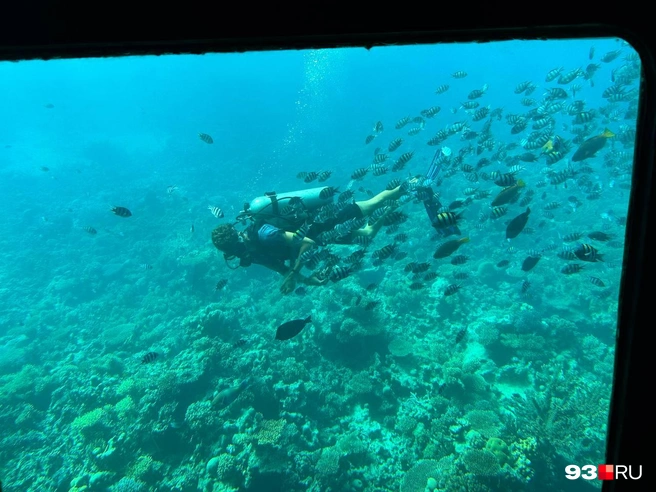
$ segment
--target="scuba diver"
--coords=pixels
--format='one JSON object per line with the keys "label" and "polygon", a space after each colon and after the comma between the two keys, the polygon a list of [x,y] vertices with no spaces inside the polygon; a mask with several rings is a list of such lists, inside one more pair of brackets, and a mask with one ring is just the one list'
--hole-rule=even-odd
{"label": "scuba diver", "polygon": [[[325,205],[332,204],[334,192],[330,186],[279,194],[270,192],[245,204],[235,223],[218,225],[212,232],[212,242],[217,249],[222,252],[227,265],[232,269],[258,264],[279,273],[285,277],[280,289],[281,293],[288,294],[294,290],[297,280],[307,285],[323,286],[329,279],[313,275],[306,277],[301,274],[303,254],[317,245],[326,245],[322,238],[326,234],[331,235],[330,242],[338,244],[367,243],[374,238],[384,224],[384,218],[396,208],[387,206],[387,202],[399,199],[403,194],[414,193],[423,204],[433,227],[443,237],[461,233],[455,225],[444,228],[439,219],[441,203],[430,186],[437,178],[441,170],[444,157],[438,149],[425,176],[416,176],[394,189],[382,191],[368,200],[353,202],[343,207],[332,217],[318,220],[313,212]],[[366,224],[367,220],[384,206],[388,208],[372,223]],[[238,223],[245,224],[249,218],[253,222],[241,232],[234,227]],[[239,258],[239,264],[233,267],[228,262]]]}
{"label": "scuba diver", "polygon": [[[280,289],[284,295],[294,291],[297,280],[307,285],[324,285],[329,279],[316,276],[305,277],[300,272],[303,266],[301,256],[315,246],[324,244],[320,237],[325,233],[329,233],[342,225],[362,223],[390,200],[397,200],[404,192],[403,185],[390,190],[386,190],[365,201],[356,201],[345,206],[332,217],[321,221],[316,220],[312,212],[322,206],[332,203],[333,193],[324,193],[328,187],[324,187],[279,194],[273,192],[257,198],[245,206],[234,224],[223,224],[212,230],[212,242],[217,249],[222,251],[229,268],[247,267],[255,263],[282,274],[285,278]],[[334,238],[332,242],[339,244],[350,244],[360,238],[373,239],[383,225],[385,217],[395,208],[388,207],[377,220],[363,227],[349,227],[345,234]],[[245,223],[248,218],[253,222],[241,232],[234,227],[238,223]],[[239,264],[233,267],[227,262],[239,258]]]}

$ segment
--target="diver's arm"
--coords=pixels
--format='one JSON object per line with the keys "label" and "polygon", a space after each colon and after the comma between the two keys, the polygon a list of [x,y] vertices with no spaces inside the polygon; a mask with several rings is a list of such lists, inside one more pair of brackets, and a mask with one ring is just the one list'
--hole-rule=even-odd
{"label": "diver's arm", "polygon": [[[306,237],[302,240],[298,255],[294,263],[292,270],[295,274],[299,272],[301,268],[301,255],[317,244],[314,241]],[[295,233],[285,232],[285,238],[290,245],[295,239]]]}

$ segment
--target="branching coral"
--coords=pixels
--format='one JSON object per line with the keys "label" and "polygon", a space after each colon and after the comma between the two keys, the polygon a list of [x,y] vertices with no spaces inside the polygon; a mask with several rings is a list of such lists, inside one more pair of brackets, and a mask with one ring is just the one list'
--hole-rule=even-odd
{"label": "branching coral", "polygon": [[256,438],[259,444],[265,444],[276,445],[286,424],[286,419],[280,419],[278,420],[266,420],[262,422],[262,426],[256,436]]}
{"label": "branching coral", "polygon": [[95,409],[75,418],[71,425],[73,429],[80,431],[91,427],[99,423],[102,418],[104,413],[102,408],[97,408]]}
{"label": "branching coral", "polygon": [[280,369],[283,383],[290,384],[300,380],[309,380],[310,378],[309,372],[306,367],[298,362],[293,357],[289,357],[280,364]]}
{"label": "branching coral", "polygon": [[153,464],[153,460],[151,456],[147,455],[141,455],[137,460],[130,468],[130,473],[133,477],[140,478],[147,474],[150,470]]}
{"label": "branching coral", "polygon": [[218,424],[218,420],[211,407],[211,402],[207,401],[202,401],[193,403],[186,409],[185,420],[192,430],[208,430],[217,428]]}
{"label": "branching coral", "polygon": [[234,484],[244,477],[243,476],[241,469],[235,457],[226,453],[224,453],[209,460],[206,466],[206,472],[211,475],[215,475],[220,480],[224,480]]}
{"label": "branching coral", "polygon": [[127,396],[118,402],[117,402],[114,408],[121,418],[135,409],[135,405],[133,399],[129,396]]}
{"label": "branching coral", "polygon": [[590,382],[576,370],[576,364],[567,364],[560,360],[555,360],[547,369],[551,374],[548,380],[544,380],[540,393],[524,402],[522,399],[515,402],[517,406],[514,412],[524,422],[523,430],[531,436],[538,436],[553,447],[557,453],[570,462],[583,461],[592,461],[603,459],[601,453],[585,456],[580,455],[587,447],[582,444],[588,440],[603,440],[607,417],[610,386],[598,381]]}

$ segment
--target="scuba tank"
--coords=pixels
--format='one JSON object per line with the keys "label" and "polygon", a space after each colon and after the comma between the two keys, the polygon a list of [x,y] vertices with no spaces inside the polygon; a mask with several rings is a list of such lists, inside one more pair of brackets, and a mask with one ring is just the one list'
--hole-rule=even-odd
{"label": "scuba tank", "polygon": [[329,187],[325,186],[316,188],[281,193],[271,192],[266,192],[263,196],[257,197],[250,202],[244,204],[244,210],[237,215],[237,220],[243,222],[247,219],[272,225],[287,230],[296,230],[307,220],[311,218],[311,212],[326,204],[334,202],[332,194],[326,198],[321,198],[321,192]]}

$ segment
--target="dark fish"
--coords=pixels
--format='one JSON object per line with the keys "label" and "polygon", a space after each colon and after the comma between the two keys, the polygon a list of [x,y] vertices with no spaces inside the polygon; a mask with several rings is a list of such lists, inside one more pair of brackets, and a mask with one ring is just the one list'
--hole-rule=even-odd
{"label": "dark fish", "polygon": [[226,279],[222,279],[218,281],[215,287],[216,292],[217,291],[222,289],[227,285],[228,281]]}
{"label": "dark fish", "polygon": [[154,360],[158,358],[159,354],[155,352],[147,352],[143,357],[141,361],[142,364],[145,364],[153,362]]}
{"label": "dark fish", "polygon": [[519,160],[523,162],[536,162],[539,158],[534,154],[530,152],[526,152],[518,157]]}
{"label": "dark fish", "polygon": [[375,290],[378,286],[378,284],[376,283],[370,283],[370,284],[366,286],[366,290],[370,292]]}
{"label": "dark fish", "polygon": [[597,152],[603,148],[606,144],[607,139],[615,136],[616,135],[606,128],[602,134],[591,138],[583,142],[571,158],[571,162],[579,162],[589,158],[594,157]]}
{"label": "dark fish", "polygon": [[467,330],[464,328],[457,333],[455,340],[456,344],[463,340],[466,334]]}
{"label": "dark fish", "polygon": [[527,207],[526,211],[512,219],[508,225],[506,231],[506,238],[511,239],[517,237],[523,230],[527,223],[531,208]]}
{"label": "dark fish", "polygon": [[521,267],[522,271],[528,272],[529,271],[535,267],[539,261],[541,257],[539,256],[528,256],[523,262]]}
{"label": "dark fish", "polygon": [[374,309],[379,303],[381,301],[370,301],[369,304],[368,302],[364,308],[366,311],[370,311]]}
{"label": "dark fish", "polygon": [[496,266],[499,268],[502,268],[509,265],[509,260],[500,260],[502,261],[498,262]]}
{"label": "dark fish", "polygon": [[469,242],[469,237],[465,237],[460,239],[447,241],[440,245],[437,249],[433,255],[433,258],[438,259],[445,258],[449,256],[453,253],[463,244]]}
{"label": "dark fish", "polygon": [[212,144],[213,142],[213,140],[211,136],[205,133],[199,133],[198,135],[200,139],[204,142],[208,144]]}
{"label": "dark fish", "polygon": [[190,231],[192,234],[195,230],[194,224],[191,224]]}
{"label": "dark fish", "polygon": [[307,292],[306,288],[302,286],[300,287],[298,287],[295,291],[296,294],[302,296],[306,294]]}
{"label": "dark fish", "polygon": [[227,388],[218,393],[211,401],[211,406],[218,408],[223,408],[229,405],[236,400],[240,393],[248,387],[250,383],[250,377],[244,380],[238,385]]}
{"label": "dark fish", "polygon": [[596,232],[592,232],[587,235],[590,239],[596,240],[601,242],[605,242],[611,240],[614,236],[610,234],[604,232],[598,231],[594,231]]}
{"label": "dark fish", "polygon": [[518,197],[521,188],[525,187],[525,183],[520,179],[517,183],[502,190],[499,193],[493,200],[490,206],[494,207],[511,203]]}
{"label": "dark fish", "polygon": [[236,342],[235,342],[233,346],[236,347],[241,347],[246,344],[248,340],[247,339],[242,337]]}
{"label": "dark fish", "polygon": [[55,107],[54,104],[50,103],[48,103],[43,106],[47,109],[53,109]]}
{"label": "dark fish", "polygon": [[111,210],[115,215],[126,218],[132,216],[132,214],[130,210],[125,207],[119,206],[113,206]]}
{"label": "dark fish", "polygon": [[49,170],[49,168],[45,166],[41,166],[40,169],[44,172],[48,172]]}
{"label": "dark fish", "polygon": [[83,229],[88,233],[92,235],[93,235],[97,234],[97,230],[91,226],[87,226]]}
{"label": "dark fish", "polygon": [[309,316],[305,319],[299,319],[291,321],[286,322],[281,325],[277,328],[275,339],[278,340],[288,340],[299,334],[302,331],[306,324],[311,322],[311,316]]}

